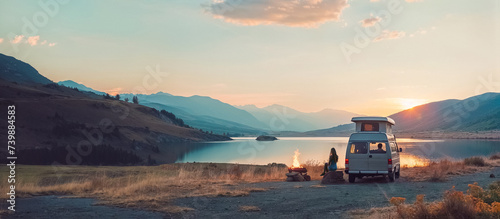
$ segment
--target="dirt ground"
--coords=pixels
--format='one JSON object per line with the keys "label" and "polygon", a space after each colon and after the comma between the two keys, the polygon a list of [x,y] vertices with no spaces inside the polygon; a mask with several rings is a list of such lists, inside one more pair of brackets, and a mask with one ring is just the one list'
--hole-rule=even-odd
{"label": "dirt ground", "polygon": [[[445,182],[411,182],[401,179],[391,184],[386,178],[376,177],[362,179],[353,184],[347,183],[343,184],[319,186],[319,181],[301,182],[282,182],[260,183],[251,186],[258,187],[274,188],[266,192],[252,193],[246,197],[189,198],[177,200],[176,205],[190,207],[196,210],[175,216],[181,218],[300,218],[342,218],[351,217],[349,211],[357,209],[368,209],[374,207],[389,206],[389,198],[394,197],[405,197],[408,203],[414,203],[417,194],[425,194],[425,201],[432,201],[441,199],[445,190],[451,189],[454,185],[457,190],[466,191],[469,184],[476,182],[482,187],[500,179],[488,177],[493,172],[496,176],[500,176],[500,167],[490,171],[454,177]],[[240,206],[257,206],[261,211],[243,212],[239,210]]]}
{"label": "dirt ground", "polygon": [[14,215],[5,215],[1,218],[145,218],[280,218],[301,218],[350,217],[349,211],[357,209],[368,209],[374,207],[388,206],[390,197],[406,197],[408,203],[414,202],[417,194],[425,194],[425,201],[432,201],[441,199],[444,191],[448,190],[455,186],[457,190],[466,191],[467,185],[476,182],[481,186],[485,186],[499,179],[489,177],[491,172],[500,177],[500,168],[491,169],[491,171],[453,177],[445,182],[410,182],[402,178],[393,183],[388,182],[386,178],[376,177],[357,180],[355,184],[319,185],[319,181],[301,182],[274,182],[247,184],[238,186],[272,188],[263,192],[253,192],[249,196],[235,197],[217,197],[211,198],[201,197],[177,199],[174,204],[195,209],[195,210],[173,215],[166,215],[162,213],[132,209],[103,206],[99,205],[97,200],[82,198],[62,198],[55,196],[41,196],[32,198],[18,199],[17,210]]}

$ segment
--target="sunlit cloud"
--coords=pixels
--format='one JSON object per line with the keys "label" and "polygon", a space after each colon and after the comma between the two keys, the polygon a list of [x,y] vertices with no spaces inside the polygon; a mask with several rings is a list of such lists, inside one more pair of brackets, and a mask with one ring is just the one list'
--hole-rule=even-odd
{"label": "sunlit cloud", "polygon": [[380,35],[373,40],[375,42],[384,40],[397,39],[404,37],[406,33],[402,31],[394,31],[384,30]]}
{"label": "sunlit cloud", "polygon": [[364,19],[360,21],[360,22],[363,27],[367,27],[372,26],[381,21],[381,18],[377,17],[373,17],[365,19]]}
{"label": "sunlit cloud", "polygon": [[16,35],[12,41],[11,39],[11,43],[16,44],[20,43],[24,38],[24,35],[17,35],[17,37]]}
{"label": "sunlit cloud", "polygon": [[[52,42],[51,43],[46,40],[41,41],[41,37],[37,35],[38,36],[32,36],[26,37],[23,35],[16,35],[10,42],[13,44],[25,43],[30,45],[33,46],[43,45],[47,45],[50,47],[52,47],[56,45],[58,43]],[[0,38],[1,39],[0,43],[4,40]]]}
{"label": "sunlit cloud", "polygon": [[27,42],[29,44],[32,46],[36,46],[37,45],[39,40],[40,40],[40,36],[31,36],[33,37],[28,37]]}
{"label": "sunlit cloud", "polygon": [[0,43],[2,43],[4,39],[2,38],[0,38]]}
{"label": "sunlit cloud", "polygon": [[288,0],[216,0],[208,6],[207,11],[212,14],[214,18],[222,19],[227,22],[232,23],[251,26],[260,25],[281,25],[297,27],[316,27],[328,21],[339,21],[342,11],[349,6],[346,0],[296,0],[292,1]]}

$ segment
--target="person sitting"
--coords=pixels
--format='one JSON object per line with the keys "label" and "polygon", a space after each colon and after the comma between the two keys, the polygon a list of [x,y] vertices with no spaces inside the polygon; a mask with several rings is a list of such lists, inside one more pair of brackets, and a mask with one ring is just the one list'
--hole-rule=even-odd
{"label": "person sitting", "polygon": [[336,152],[335,148],[332,147],[331,150],[329,158],[329,162],[327,163],[325,163],[324,170],[324,172],[319,176],[324,176],[327,172],[332,171],[336,171],[337,169],[338,156]]}
{"label": "person sitting", "polygon": [[378,153],[383,153],[386,151],[381,147],[383,147],[382,143],[380,143],[376,146],[378,146],[378,149],[375,151]]}

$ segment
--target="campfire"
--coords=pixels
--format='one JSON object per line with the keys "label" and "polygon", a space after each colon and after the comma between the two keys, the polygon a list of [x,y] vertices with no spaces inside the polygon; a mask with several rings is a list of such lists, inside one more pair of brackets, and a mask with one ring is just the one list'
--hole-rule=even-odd
{"label": "campfire", "polygon": [[290,181],[288,182],[295,181],[310,181],[311,179],[312,178],[308,175],[307,174],[307,169],[300,165],[299,159],[298,159],[300,154],[299,151],[299,149],[297,149],[294,153],[293,159],[292,166],[288,168],[289,173],[286,174],[287,178],[286,181]]}

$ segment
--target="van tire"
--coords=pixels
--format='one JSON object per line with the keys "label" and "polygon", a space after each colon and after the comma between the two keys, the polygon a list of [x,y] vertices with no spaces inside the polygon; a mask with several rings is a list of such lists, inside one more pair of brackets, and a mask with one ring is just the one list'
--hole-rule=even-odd
{"label": "van tire", "polygon": [[390,173],[389,172],[388,177],[390,182],[394,182],[395,178],[395,171],[394,171]]}
{"label": "van tire", "polygon": [[355,181],[356,175],[352,174],[349,174],[349,183],[354,183]]}
{"label": "van tire", "polygon": [[400,168],[395,174],[395,178],[398,179],[400,176]]}

